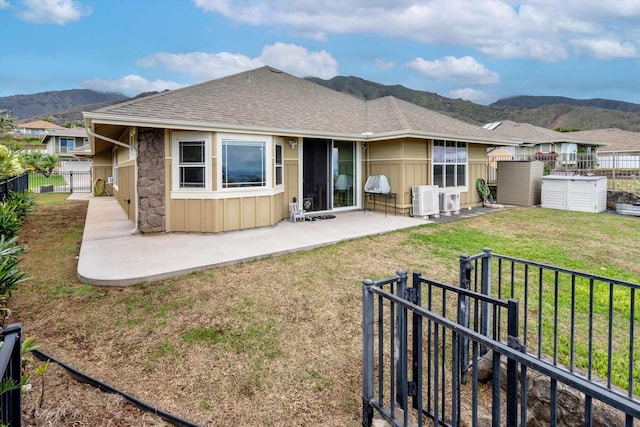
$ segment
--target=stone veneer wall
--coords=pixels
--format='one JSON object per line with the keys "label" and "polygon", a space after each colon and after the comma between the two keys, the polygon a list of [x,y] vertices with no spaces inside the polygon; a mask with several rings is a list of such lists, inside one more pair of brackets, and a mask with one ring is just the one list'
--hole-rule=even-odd
{"label": "stone veneer wall", "polygon": [[138,228],[142,233],[166,232],[165,187],[165,165],[164,130],[152,128],[138,128],[138,175],[137,179],[139,203]]}

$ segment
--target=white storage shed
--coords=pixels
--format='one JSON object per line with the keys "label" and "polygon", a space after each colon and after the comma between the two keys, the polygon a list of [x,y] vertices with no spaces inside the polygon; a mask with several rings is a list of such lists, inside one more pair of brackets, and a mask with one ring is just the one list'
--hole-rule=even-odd
{"label": "white storage shed", "polygon": [[542,177],[542,192],[541,197],[542,201],[541,206],[547,208],[596,213],[606,211],[607,191],[607,184],[606,177],[596,176],[570,176],[550,175]]}

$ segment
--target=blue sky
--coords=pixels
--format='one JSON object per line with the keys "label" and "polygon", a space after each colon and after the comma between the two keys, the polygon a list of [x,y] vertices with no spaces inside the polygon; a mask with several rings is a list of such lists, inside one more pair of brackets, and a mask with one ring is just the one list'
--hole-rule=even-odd
{"label": "blue sky", "polygon": [[605,98],[640,103],[640,0],[526,0],[236,0],[0,0],[0,96],[79,88],[119,92],[132,96],[144,91],[172,89],[267,65],[301,77],[312,76],[328,79],[337,75],[354,76],[384,84],[394,84],[485,104],[513,95],[555,95],[582,99]]}

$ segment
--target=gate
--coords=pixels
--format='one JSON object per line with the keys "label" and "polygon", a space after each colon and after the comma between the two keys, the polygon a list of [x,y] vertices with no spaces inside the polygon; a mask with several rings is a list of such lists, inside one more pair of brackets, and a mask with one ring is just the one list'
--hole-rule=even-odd
{"label": "gate", "polygon": [[36,193],[90,193],[92,190],[92,176],[91,172],[83,171],[54,171],[46,175],[33,171],[29,173],[29,188]]}
{"label": "gate", "polygon": [[[362,426],[371,426],[374,417],[384,419],[391,426],[430,425],[457,426],[463,424],[477,426],[481,417],[490,419],[492,426],[528,426],[528,375],[535,372],[549,380],[548,425],[557,426],[559,412],[559,388],[566,387],[583,394],[584,402],[574,409],[582,418],[585,427],[593,424],[594,406],[603,404],[611,414],[611,425],[634,426],[634,419],[640,419],[640,400],[632,394],[635,360],[634,341],[630,343],[629,391],[625,392],[612,386],[611,377],[603,383],[594,381],[590,370],[585,376],[571,365],[570,369],[560,366],[557,354],[548,361],[542,357],[542,345],[532,354],[527,351],[527,335],[536,321],[543,323],[542,317],[529,319],[527,308],[533,298],[528,294],[525,305],[515,300],[517,283],[527,285],[527,280],[515,271],[515,259],[509,259],[509,271],[501,264],[491,272],[492,259],[502,263],[506,258],[487,251],[472,257],[460,256],[460,286],[450,285],[422,277],[421,273],[413,273],[410,284],[407,272],[400,270],[392,277],[378,281],[364,280],[363,285]],[[481,364],[489,362],[490,390],[481,384]],[[635,288],[630,288],[631,334],[633,339],[635,319]],[[558,279],[560,271],[544,272],[540,275]],[[501,278],[505,274],[514,278],[509,287]],[[479,408],[484,405],[488,412],[483,414]],[[572,272],[575,286],[577,272]],[[558,318],[554,319],[557,334]],[[543,308],[541,302],[536,302],[538,308]]]}

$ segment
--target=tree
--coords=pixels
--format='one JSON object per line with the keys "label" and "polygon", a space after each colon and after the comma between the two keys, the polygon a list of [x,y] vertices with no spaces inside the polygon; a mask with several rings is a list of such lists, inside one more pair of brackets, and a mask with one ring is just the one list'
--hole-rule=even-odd
{"label": "tree", "polygon": [[0,145],[0,179],[12,177],[20,174],[23,172],[23,168],[17,152],[11,150],[4,145]]}
{"label": "tree", "polygon": [[13,131],[14,127],[14,123],[12,122],[16,119],[12,111],[6,110],[0,110],[0,137],[7,133]]}
{"label": "tree", "polygon": [[20,160],[21,165],[26,169],[33,170],[43,174],[44,176],[49,177],[51,173],[58,163],[58,156],[40,151],[26,151],[21,153]]}

